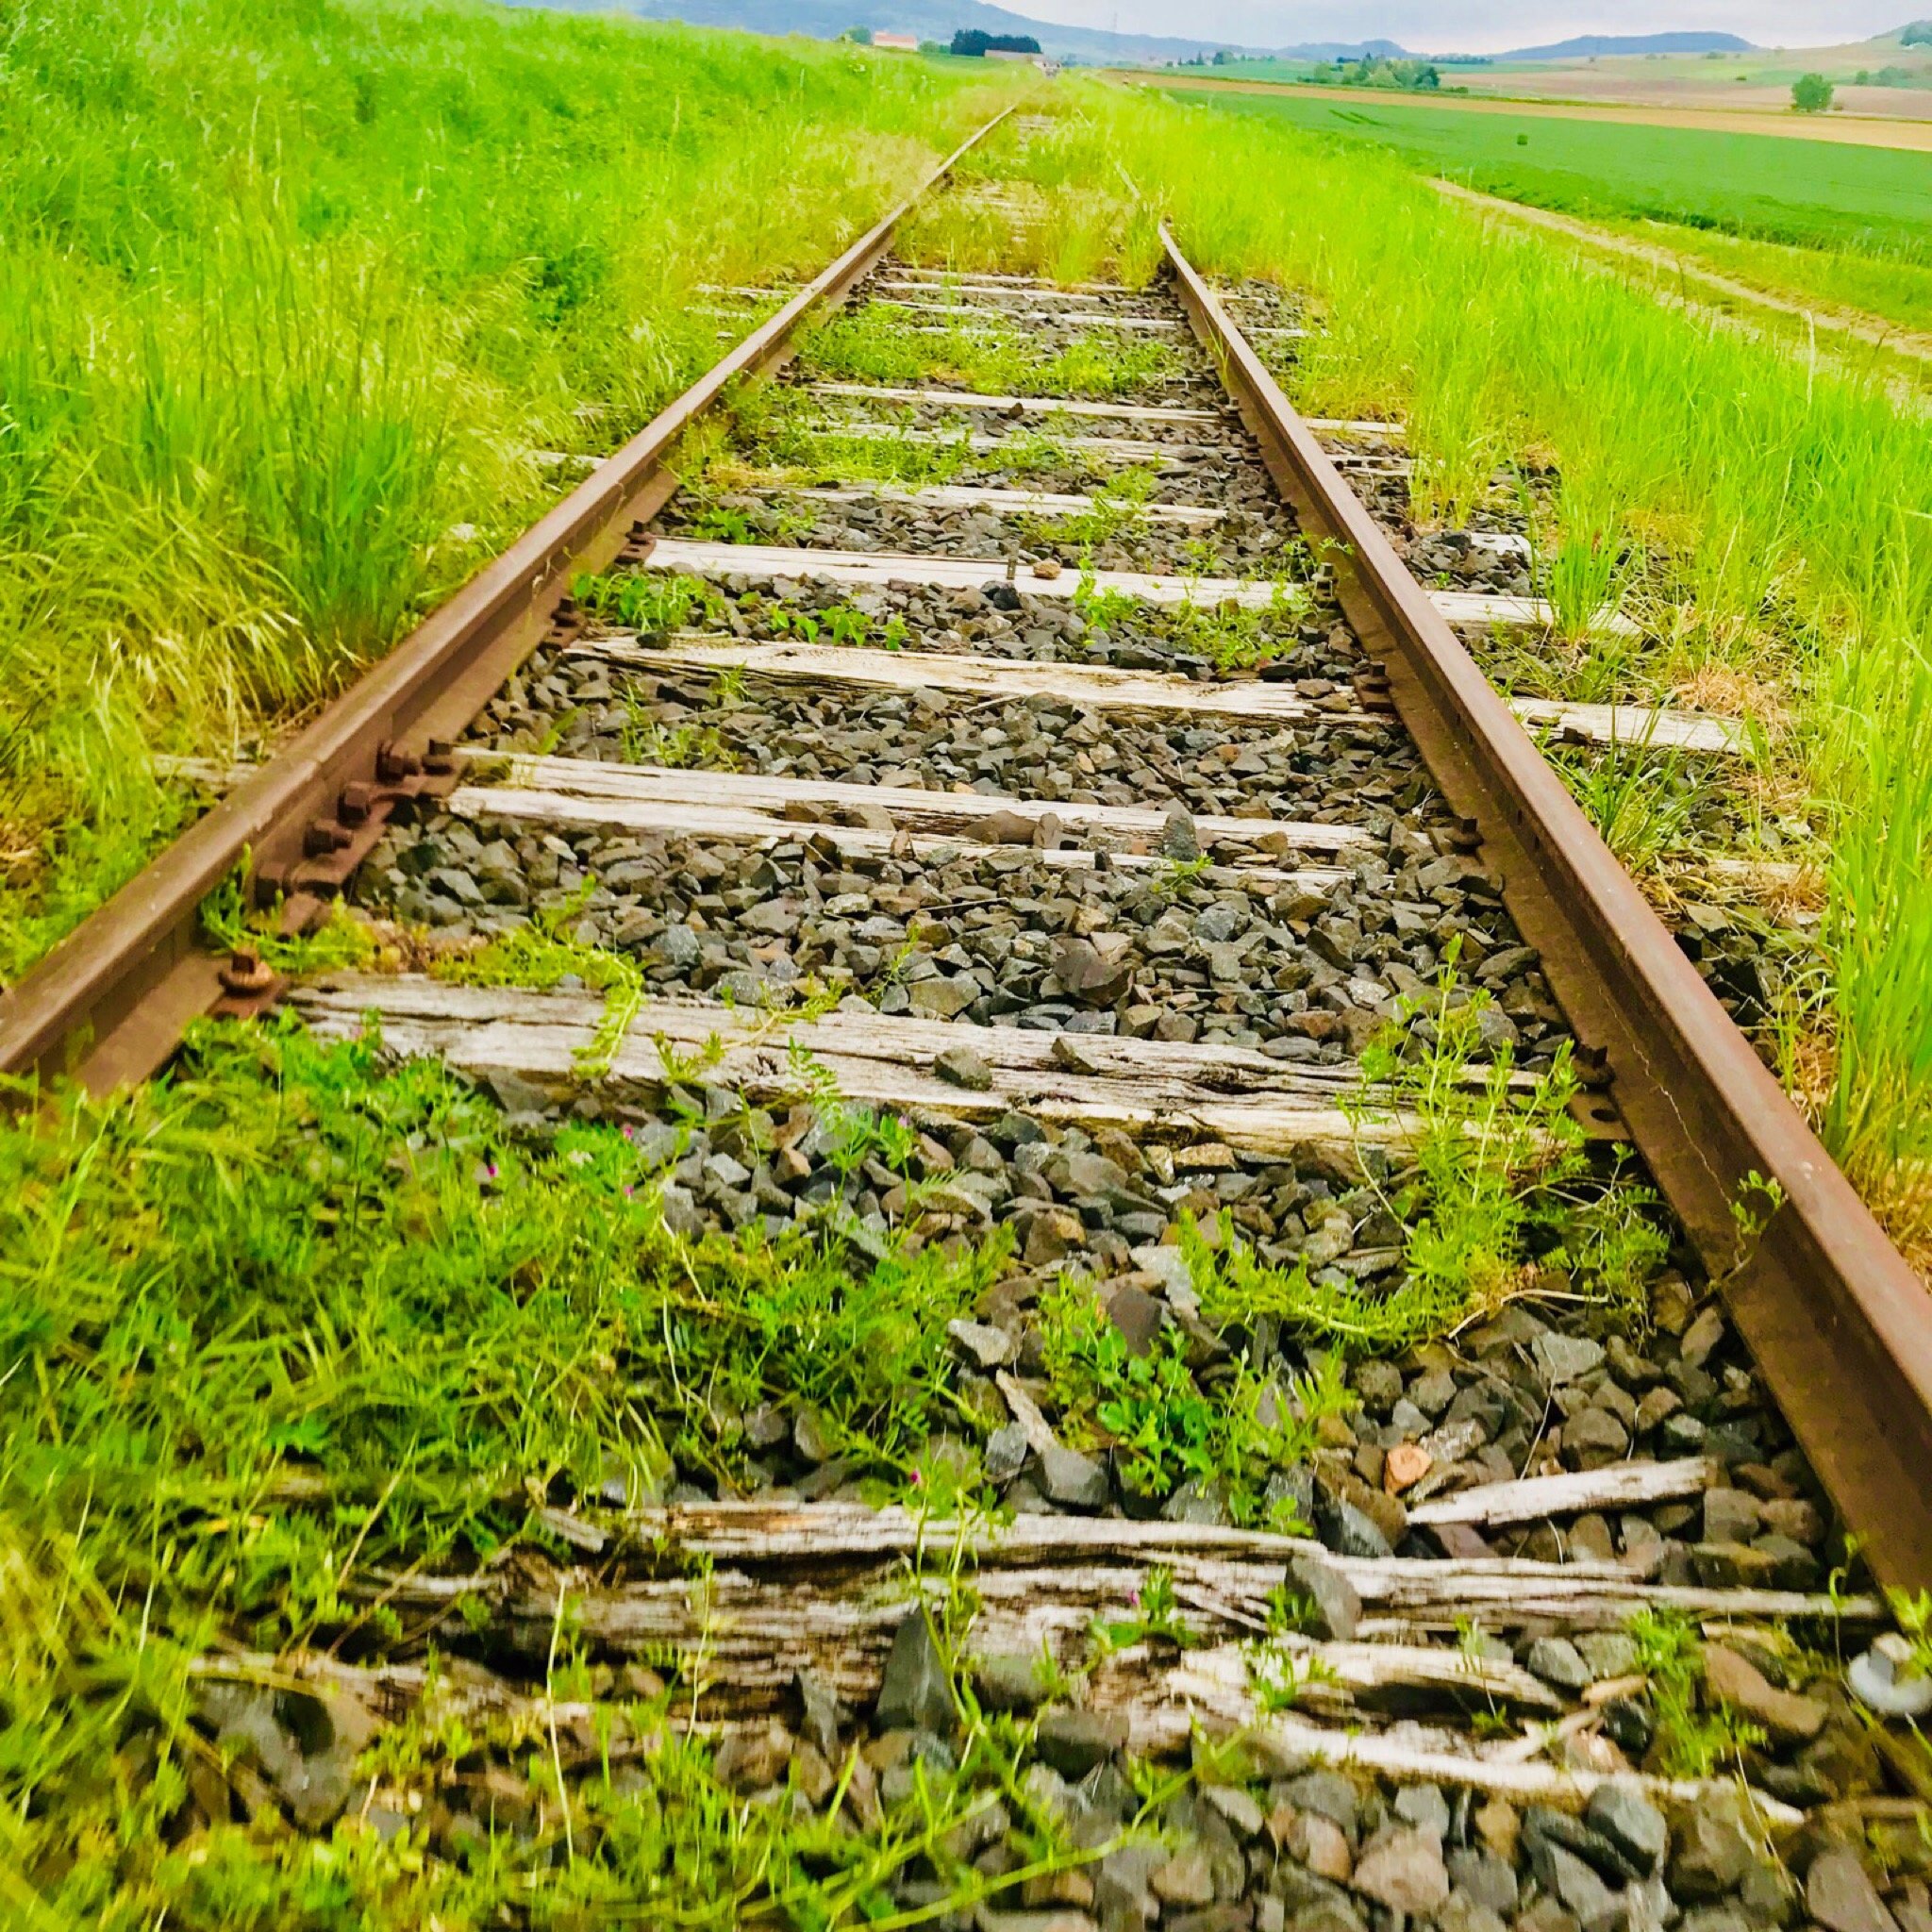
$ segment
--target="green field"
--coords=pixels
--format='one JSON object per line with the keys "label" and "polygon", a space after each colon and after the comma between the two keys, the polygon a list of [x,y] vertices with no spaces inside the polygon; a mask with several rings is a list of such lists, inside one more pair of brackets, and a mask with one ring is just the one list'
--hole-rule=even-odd
{"label": "green field", "polygon": [[1932,167],[1924,154],[1823,142],[1441,108],[1230,93],[1216,104],[1227,111],[1348,142],[1375,143],[1427,170],[1497,195],[1590,217],[1645,217],[1796,244],[1932,261]]}

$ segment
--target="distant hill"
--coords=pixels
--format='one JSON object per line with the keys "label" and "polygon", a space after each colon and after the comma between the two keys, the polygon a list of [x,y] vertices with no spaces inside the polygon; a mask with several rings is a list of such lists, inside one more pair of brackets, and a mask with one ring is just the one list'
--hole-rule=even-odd
{"label": "distant hill", "polygon": [[1557,43],[1515,49],[1493,57],[1498,61],[1529,60],[1557,60],[1596,56],[1756,51],[1752,42],[1724,32],[1674,31],[1635,36],[1593,35],[1578,36]]}
{"label": "distant hill", "polygon": [[[1095,64],[1175,61],[1221,50],[1257,55],[1274,51],[1218,41],[1117,33],[1040,21],[981,0],[510,0],[511,5],[546,6],[562,11],[629,11],[645,18],[779,35],[793,34],[830,40],[855,26],[910,33],[926,40],[948,42],[958,28],[977,28],[994,35],[1023,34],[1035,37],[1047,56]],[[1305,58],[1334,58],[1334,53],[1359,53],[1338,45],[1334,52],[1309,53]],[[1368,42],[1378,51],[1396,52],[1391,42]]]}

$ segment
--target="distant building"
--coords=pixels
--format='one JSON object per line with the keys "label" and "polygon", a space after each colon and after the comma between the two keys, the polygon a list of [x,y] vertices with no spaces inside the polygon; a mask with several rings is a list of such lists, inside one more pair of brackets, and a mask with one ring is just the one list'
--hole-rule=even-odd
{"label": "distant building", "polygon": [[919,45],[919,41],[916,35],[901,32],[875,30],[872,36],[871,43],[874,48],[899,51],[917,52]]}

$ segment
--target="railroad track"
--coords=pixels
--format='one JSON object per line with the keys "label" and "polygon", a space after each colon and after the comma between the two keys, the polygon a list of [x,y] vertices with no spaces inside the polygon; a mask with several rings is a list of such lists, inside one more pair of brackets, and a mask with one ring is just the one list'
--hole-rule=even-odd
{"label": "railroad track", "polygon": [[[325,1041],[368,1034],[474,1077],[540,1142],[572,1121],[622,1124],[680,1241],[781,1243],[806,1228],[858,1268],[893,1257],[995,1257],[948,1334],[954,1428],[879,1458],[809,1401],[689,1396],[655,1483],[543,1503],[555,1559],[386,1579],[383,1602],[435,1621],[461,1601],[500,1674],[457,1687],[471,1712],[536,1711],[564,1591],[596,1655],[701,1666],[727,1782],[876,1813],[953,1730],[939,1632],[958,1638],[985,1707],[1045,1711],[1034,1790],[1100,1863],[1035,1875],[1011,1924],[1270,1924],[1307,1912],[1508,1915],[1534,1883],[1557,1924],[1636,1924],[1720,1900],[1755,1924],[1784,1882],[1762,1848],[1884,1819],[1905,1754],[1790,1646],[1792,1627],[1862,1656],[1882,1606],[1826,1589],[1845,1523],[1884,1584],[1932,1580],[1932,1357],[1922,1291],[1525,733],[1730,754],[1723,721],[1630,708],[1507,705],[1477,673],[1455,627],[1541,623],[1510,532],[1467,538],[1499,585],[1424,591],[1349,485],[1402,470],[1396,425],[1304,423],[1269,372],[1301,328],[1258,291],[1216,290],[1166,236],[1162,274],[1145,290],[942,273],[892,253],[901,211],[854,245],[283,753],[258,771],[0,1006],[3,1063],[111,1086],[161,1065],[193,1014],[289,1006]],[[1508,1122],[1542,1245],[1421,1304],[1401,1186],[1424,1146],[1482,1195],[1468,1140]],[[862,331],[1020,333],[1036,366],[1084,344],[1114,392],[1073,397],[858,377],[808,325],[843,302]],[[424,970],[293,976],[195,945],[195,908],[246,851],[294,931],[344,897]],[[1678,1737],[1657,1632],[1678,1618],[1712,1639],[1704,1705],[1757,1726],[1741,1799]],[[1108,1848],[1132,1808],[1116,1753],[1160,1758],[1228,1732],[1249,1741],[1166,1819],[1189,1842],[1158,1855]],[[998,1496],[1012,1524],[871,1506],[862,1481],[894,1459]],[[279,1663],[316,1692],[393,1714],[425,1694],[415,1662]],[[1811,1865],[1812,1916],[1850,1932],[1866,1881],[1835,1851]],[[1020,1856],[991,1829],[972,1843],[991,1897]],[[721,422],[699,491],[678,489],[691,430]],[[1734,1210],[1755,1193],[1767,1224],[1740,1245]],[[894,1894],[908,1908],[940,1900],[925,1871]]]}

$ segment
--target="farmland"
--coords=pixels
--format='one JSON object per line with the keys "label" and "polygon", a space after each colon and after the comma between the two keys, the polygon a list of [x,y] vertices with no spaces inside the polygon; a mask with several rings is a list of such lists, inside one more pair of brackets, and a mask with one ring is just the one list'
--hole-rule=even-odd
{"label": "farmland", "polygon": [[1587,216],[1650,219],[1722,229],[1790,244],[1921,259],[1932,258],[1932,175],[1923,156],[1904,151],[1677,127],[1631,125],[1599,119],[1513,114],[1498,109],[1325,99],[1315,92],[1221,96],[1228,112],[1272,119],[1297,131],[1384,147],[1419,166],[1496,194]]}

